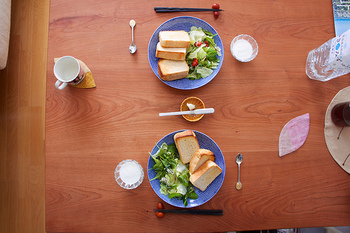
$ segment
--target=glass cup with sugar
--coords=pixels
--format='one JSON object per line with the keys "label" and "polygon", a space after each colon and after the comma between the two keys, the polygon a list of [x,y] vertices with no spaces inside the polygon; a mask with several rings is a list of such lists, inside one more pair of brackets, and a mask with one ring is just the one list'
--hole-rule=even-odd
{"label": "glass cup with sugar", "polygon": [[118,165],[115,170],[114,175],[115,175],[115,179],[119,185],[123,188],[128,189],[134,189],[138,187],[143,181],[144,176],[144,172],[142,167],[137,161],[129,159],[127,159],[118,164]]}
{"label": "glass cup with sugar", "polygon": [[258,52],[258,45],[256,41],[253,37],[250,36],[245,34],[243,34],[236,36],[232,41],[230,47],[231,53],[238,61],[243,62],[249,62],[251,61],[257,56]]}

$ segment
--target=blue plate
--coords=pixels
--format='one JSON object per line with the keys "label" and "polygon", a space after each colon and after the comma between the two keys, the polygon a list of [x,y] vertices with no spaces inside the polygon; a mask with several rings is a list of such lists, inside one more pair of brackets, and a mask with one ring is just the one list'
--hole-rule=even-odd
{"label": "blue plate", "polygon": [[[148,56],[150,65],[153,71],[158,78],[164,83],[176,89],[189,90],[198,88],[210,82],[218,73],[221,67],[223,62],[224,54],[223,45],[221,39],[218,34],[213,27],[206,22],[198,18],[187,16],[183,16],[170,19],[159,26],[153,34],[150,40],[148,48]],[[185,79],[187,78],[171,81],[165,81],[160,78],[158,72],[157,68],[159,59],[155,57],[156,51],[156,46],[159,41],[159,32],[167,30],[184,30],[189,32],[192,26],[200,27],[211,32],[211,33],[215,35],[214,40],[216,44],[221,50],[220,62],[217,68],[213,72],[210,76],[196,80]]]}
{"label": "blue plate", "polygon": [[[195,207],[203,204],[210,200],[218,192],[221,187],[224,180],[225,174],[225,162],[224,157],[220,149],[216,143],[212,139],[206,135],[200,132],[193,130],[197,137],[199,144],[200,148],[211,150],[215,156],[215,163],[222,169],[222,173],[209,185],[205,191],[202,191],[195,187],[195,191],[198,195],[198,198],[194,200],[188,198],[188,204],[187,208]],[[148,178],[152,187],[158,196],[164,201],[173,206],[185,208],[182,200],[175,198],[169,199],[168,196],[164,195],[160,193],[160,184],[159,179],[154,180],[150,181],[152,179],[156,176],[156,172],[152,169],[155,163],[152,157],[150,155],[148,162]],[[163,142],[167,143],[168,145],[174,143],[174,139],[173,138],[176,133],[183,131],[184,130],[180,130],[171,133],[162,138],[155,146],[150,154],[155,154],[158,150],[158,146],[160,147]]]}

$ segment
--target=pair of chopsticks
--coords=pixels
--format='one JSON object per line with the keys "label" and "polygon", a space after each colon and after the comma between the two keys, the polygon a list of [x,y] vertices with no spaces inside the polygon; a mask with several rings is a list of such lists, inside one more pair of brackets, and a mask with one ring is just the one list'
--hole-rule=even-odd
{"label": "pair of chopsticks", "polygon": [[178,12],[190,12],[207,11],[223,11],[222,9],[218,9],[202,8],[186,8],[168,7],[154,7],[154,9],[156,12],[157,13],[161,13]]}
{"label": "pair of chopsticks", "polygon": [[170,213],[185,214],[189,214],[206,215],[211,215],[222,216],[223,214],[223,210],[213,210],[195,209],[154,209],[154,212]]}

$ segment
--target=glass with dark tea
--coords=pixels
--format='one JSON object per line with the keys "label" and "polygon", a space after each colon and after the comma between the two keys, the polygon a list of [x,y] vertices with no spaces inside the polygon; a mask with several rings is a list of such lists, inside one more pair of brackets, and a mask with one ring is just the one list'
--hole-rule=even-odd
{"label": "glass with dark tea", "polygon": [[343,127],[350,126],[350,101],[348,102],[339,103],[332,108],[331,117],[334,124],[340,127]]}

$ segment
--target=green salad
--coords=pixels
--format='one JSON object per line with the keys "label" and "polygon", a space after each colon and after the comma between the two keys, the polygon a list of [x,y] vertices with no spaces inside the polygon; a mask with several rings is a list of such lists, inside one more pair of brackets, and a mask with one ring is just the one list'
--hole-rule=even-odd
{"label": "green salad", "polygon": [[186,78],[193,79],[198,79],[207,77],[212,74],[214,69],[218,67],[220,61],[219,57],[221,56],[221,49],[215,44],[214,39],[215,35],[208,31],[199,27],[192,26],[189,33],[190,39],[190,45],[187,49],[186,56],[186,61],[189,67],[189,72]]}
{"label": "green salad", "polygon": [[183,164],[180,159],[177,150],[176,145],[174,144],[167,145],[166,143],[163,143],[155,154],[150,156],[154,159],[155,164],[152,169],[156,172],[156,176],[152,180],[159,179],[160,183],[160,192],[165,195],[168,195],[169,198],[177,198],[182,199],[185,208],[188,204],[187,198],[193,199],[197,199],[198,195],[196,194],[193,186],[189,180],[190,176],[188,166]]}

